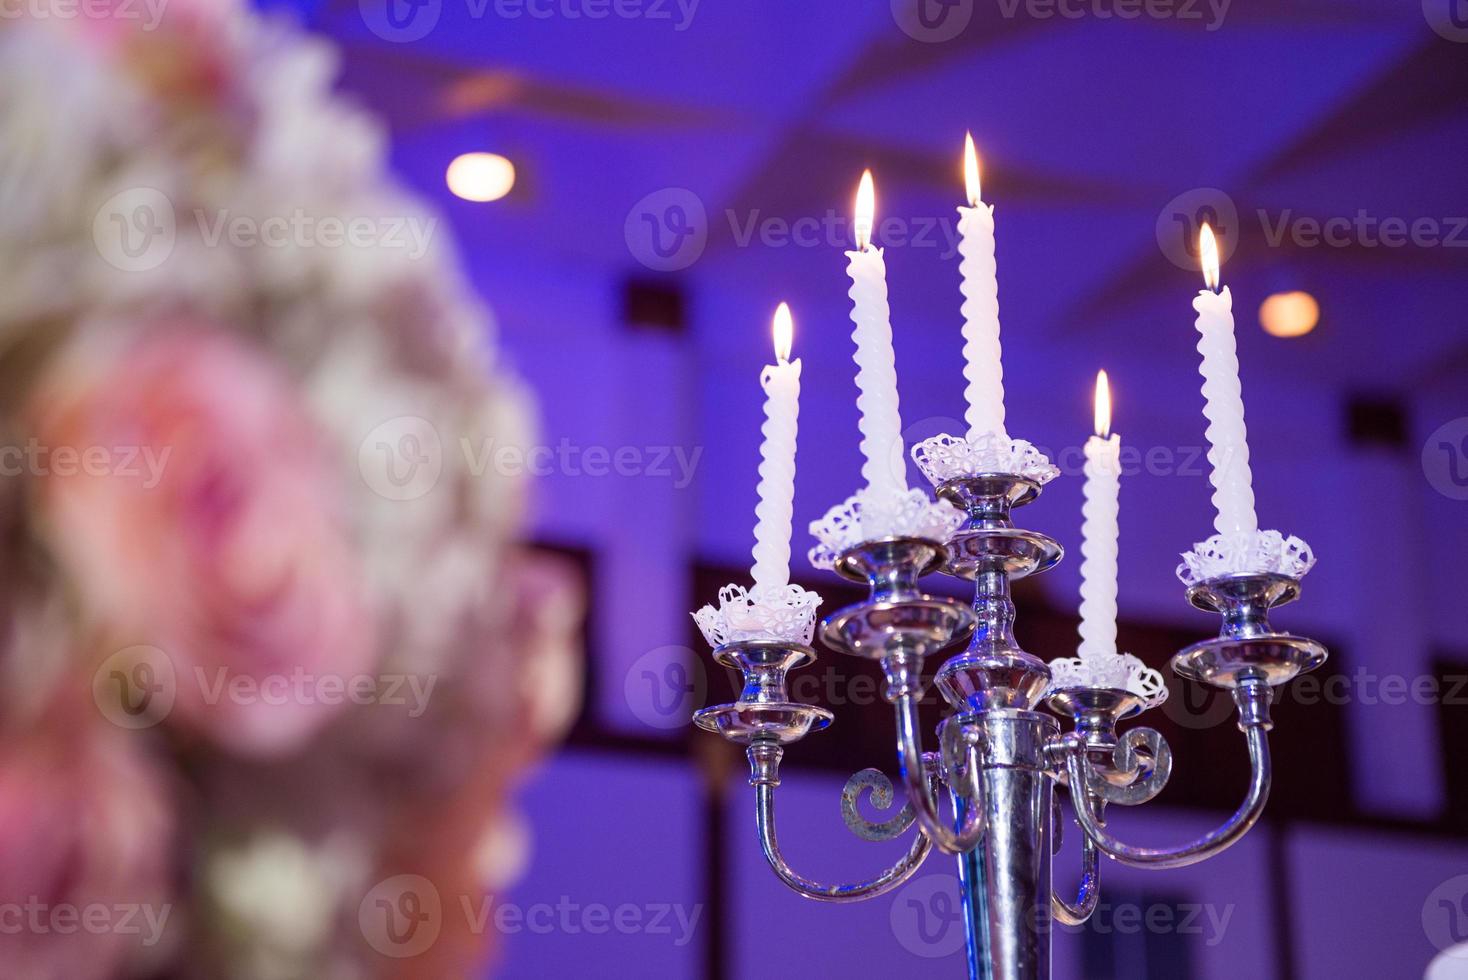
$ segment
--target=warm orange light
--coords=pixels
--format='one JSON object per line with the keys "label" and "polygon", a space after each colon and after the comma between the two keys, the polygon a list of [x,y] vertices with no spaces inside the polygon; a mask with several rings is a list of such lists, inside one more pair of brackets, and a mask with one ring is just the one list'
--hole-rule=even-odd
{"label": "warm orange light", "polygon": [[461,154],[448,165],[445,178],[447,186],[458,197],[475,202],[489,202],[505,197],[513,187],[516,177],[514,165],[510,160],[498,154],[483,152]]}
{"label": "warm orange light", "polygon": [[1104,439],[1110,436],[1112,408],[1108,376],[1104,370],[1100,370],[1097,375],[1094,405],[1094,421],[1095,431],[1098,436]]}
{"label": "warm orange light", "polygon": [[966,133],[964,153],[964,173],[967,198],[971,206],[977,206],[981,200],[981,190],[978,159],[971,133]]}
{"label": "warm orange light", "polygon": [[1208,224],[1204,223],[1201,228],[1199,250],[1206,287],[1212,290],[1217,290],[1220,282],[1220,262],[1218,248],[1214,234]]}
{"label": "warm orange light", "polygon": [[1266,332],[1275,337],[1286,338],[1300,337],[1312,331],[1318,323],[1320,314],[1319,304],[1311,294],[1302,290],[1283,293],[1276,293],[1266,298],[1261,305],[1259,313],[1261,325]]}
{"label": "warm orange light", "polygon": [[793,341],[793,319],[787,303],[781,301],[774,314],[772,330],[775,353],[778,360],[781,364],[787,363],[791,354]]}
{"label": "warm orange light", "polygon": [[875,201],[874,182],[870,170],[865,170],[862,176],[856,196],[854,223],[854,232],[857,249],[862,252],[871,244],[875,210]]}

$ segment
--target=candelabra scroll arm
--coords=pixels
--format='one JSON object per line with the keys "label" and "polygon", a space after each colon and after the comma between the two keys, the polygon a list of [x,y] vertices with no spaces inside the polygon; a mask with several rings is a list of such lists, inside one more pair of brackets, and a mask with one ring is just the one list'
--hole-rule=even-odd
{"label": "candelabra scroll arm", "polygon": [[1269,715],[1272,692],[1267,681],[1261,677],[1240,678],[1232,693],[1239,710],[1239,726],[1246,736],[1251,773],[1248,791],[1244,801],[1224,824],[1184,845],[1165,849],[1137,847],[1122,843],[1105,830],[1101,816],[1089,793],[1079,789],[1087,786],[1089,764],[1084,741],[1072,734],[1062,739],[1067,775],[1077,820],[1086,836],[1104,853],[1123,864],[1135,867],[1164,869],[1189,866],[1215,856],[1240,839],[1258,820],[1267,801],[1272,775],[1267,733],[1272,726]]}
{"label": "candelabra scroll arm", "polygon": [[962,808],[962,819],[957,827],[950,827],[942,818],[938,801],[926,777],[925,757],[921,747],[918,712],[918,690],[915,676],[910,683],[894,684],[893,658],[888,659],[889,696],[895,705],[899,761],[902,778],[920,830],[943,852],[956,855],[972,850],[982,840],[985,829],[985,813],[982,801],[978,769],[968,758],[973,746],[967,742],[969,730],[960,724],[946,723],[943,732],[943,766],[953,792],[968,803]]}
{"label": "candelabra scroll arm", "polygon": [[910,800],[892,817],[884,821],[871,821],[862,816],[857,805],[863,790],[869,790],[871,804],[881,811],[892,807],[894,790],[891,780],[879,769],[869,768],[850,776],[842,792],[842,818],[847,827],[856,837],[874,842],[894,839],[909,829],[915,821],[915,810]]}
{"label": "candelabra scroll arm", "polygon": [[775,742],[756,742],[746,749],[752,767],[750,780],[756,791],[756,818],[762,852],[774,873],[787,887],[801,895],[816,901],[835,903],[849,903],[879,896],[903,884],[922,864],[932,849],[932,842],[921,833],[917,834],[907,852],[894,864],[873,878],[858,883],[826,884],[801,876],[791,868],[782,854],[776,833],[774,792],[779,783],[778,767],[784,749]]}
{"label": "candelabra scroll arm", "polygon": [[[1148,728],[1134,728],[1120,735],[1111,749],[1109,759],[1103,764],[1096,760],[1094,747],[1087,743],[1086,791],[1094,799],[1106,803],[1133,806],[1148,802],[1161,792],[1170,776],[1172,764],[1171,748],[1159,731]],[[1062,780],[1073,793],[1078,792],[1068,770],[1061,772]]]}
{"label": "candelabra scroll arm", "polygon": [[[1071,904],[1057,894],[1052,894],[1052,910],[1057,921],[1064,925],[1077,926],[1084,924],[1094,912],[1099,899],[1100,882],[1099,852],[1095,842],[1088,834],[1082,834],[1082,873],[1075,903]],[[1098,808],[1104,807],[1104,801],[1097,804]]]}

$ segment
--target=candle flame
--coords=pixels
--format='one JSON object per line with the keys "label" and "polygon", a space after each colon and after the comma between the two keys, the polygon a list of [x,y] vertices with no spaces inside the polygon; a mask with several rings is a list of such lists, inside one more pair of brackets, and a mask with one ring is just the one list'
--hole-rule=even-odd
{"label": "candle flame", "polygon": [[857,193],[855,206],[854,229],[856,245],[859,251],[865,251],[871,243],[875,212],[875,202],[874,181],[870,170],[864,170]]}
{"label": "candle flame", "polygon": [[1206,286],[1212,290],[1217,290],[1220,282],[1220,261],[1217,243],[1213,232],[1207,223],[1203,223],[1200,232],[1199,249]]}
{"label": "candle flame", "polygon": [[966,193],[969,204],[976,207],[982,201],[978,158],[971,133],[966,133],[964,152],[964,170]]}
{"label": "candle flame", "polygon": [[779,363],[784,364],[788,362],[792,350],[793,338],[793,319],[787,302],[781,302],[774,313],[772,330],[775,353]]}
{"label": "candle flame", "polygon": [[1094,422],[1096,434],[1103,439],[1109,438],[1110,434],[1112,407],[1108,376],[1105,370],[1100,370],[1097,375],[1094,405]]}

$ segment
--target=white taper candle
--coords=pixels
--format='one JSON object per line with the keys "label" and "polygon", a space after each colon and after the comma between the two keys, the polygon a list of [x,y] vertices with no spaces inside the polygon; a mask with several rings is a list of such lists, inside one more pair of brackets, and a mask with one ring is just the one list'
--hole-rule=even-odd
{"label": "white taper candle", "polygon": [[1208,458],[1211,465],[1210,481],[1215,490],[1211,499],[1216,509],[1215,531],[1227,535],[1252,533],[1258,529],[1254,500],[1230,290],[1225,285],[1220,292],[1214,293],[1220,282],[1217,243],[1211,230],[1205,223],[1199,237],[1206,287],[1198,293],[1192,304],[1197,314],[1194,324],[1200,335],[1197,348],[1201,356],[1202,392],[1205,398],[1204,414],[1209,423],[1205,432],[1209,443]]}
{"label": "white taper candle", "polygon": [[862,476],[869,490],[880,495],[899,494],[907,489],[893,345],[883,252],[870,244],[874,217],[874,188],[870,171],[864,172],[858,192],[855,225],[857,250],[846,252],[851,288],[853,332],[856,350],[859,421],[863,457]]}
{"label": "white taper candle", "polygon": [[776,364],[765,366],[759,380],[766,394],[760,452],[757,515],[751,577],[756,590],[788,585],[791,544],[801,360],[789,361],[792,343],[793,324],[788,305],[782,302],[776,310],[773,326]]}
{"label": "white taper candle", "polygon": [[1100,371],[1096,383],[1096,434],[1086,442],[1084,467],[1080,623],[1079,631],[1081,638],[1078,653],[1082,660],[1116,655],[1118,576],[1120,450],[1120,436],[1110,433],[1110,395],[1106,372]]}
{"label": "white taper candle", "polygon": [[994,209],[982,201],[977,156],[971,135],[965,135],[965,181],[969,206],[958,206],[958,222],[963,325],[962,329],[966,407],[965,418],[970,438],[990,432],[1006,438],[997,277]]}

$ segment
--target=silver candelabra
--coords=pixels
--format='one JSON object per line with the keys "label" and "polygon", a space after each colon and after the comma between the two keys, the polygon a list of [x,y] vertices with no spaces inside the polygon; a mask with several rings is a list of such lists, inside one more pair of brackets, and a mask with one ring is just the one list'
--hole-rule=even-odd
{"label": "silver candelabra", "polygon": [[[1056,540],[1012,525],[1011,509],[1037,498],[1041,484],[1018,474],[994,473],[951,479],[937,486],[937,496],[961,509],[967,519],[947,541],[891,535],[844,549],[833,565],[839,575],[870,587],[869,599],[831,614],[820,624],[823,643],[835,651],[879,661],[885,676],[884,697],[895,709],[898,766],[908,800],[892,819],[872,823],[857,812],[858,797],[867,792],[878,807],[891,807],[894,786],[879,770],[867,769],[848,780],[841,799],[844,821],[864,840],[891,840],[918,826],[911,846],[897,863],[869,880],[828,885],[801,876],[784,860],[776,834],[775,797],[784,747],[831,723],[830,711],[788,699],[787,671],[811,663],[816,652],[807,644],[769,639],[735,640],[716,647],[715,660],[739,672],[743,687],[737,701],[698,711],[695,724],[747,747],[762,852],[777,876],[792,890],[816,901],[849,902],[881,896],[910,878],[935,847],[957,858],[970,978],[1033,980],[1049,976],[1051,923],[1081,924],[1095,911],[1100,887],[1099,853],[1136,868],[1184,867],[1216,855],[1242,837],[1260,817],[1272,782],[1268,738],[1273,688],[1325,662],[1326,650],[1313,640],[1274,631],[1268,610],[1298,597],[1299,577],[1274,572],[1236,572],[1200,580],[1186,590],[1192,605],[1221,615],[1222,632],[1175,655],[1170,666],[1181,677],[1230,691],[1248,750],[1251,774],[1246,799],[1224,824],[1190,843],[1167,849],[1134,846],[1118,840],[1105,828],[1106,805],[1138,805],[1154,798],[1169,778],[1171,748],[1155,729],[1116,727],[1149,706],[1145,699],[1122,687],[1053,685],[1050,667],[1015,643],[1011,582],[1052,567],[1063,555]],[[1052,789],[1064,786],[1083,835],[1081,883],[1073,902],[1052,892],[1051,859],[1059,809]],[[934,679],[951,711],[936,731],[937,751],[924,751],[918,715],[925,660],[948,653]],[[973,606],[921,592],[918,579],[934,571],[975,582]],[[1053,715],[1035,709],[1042,703],[1072,725],[1067,732]]]}

